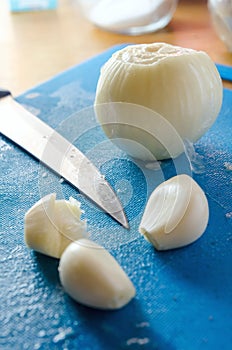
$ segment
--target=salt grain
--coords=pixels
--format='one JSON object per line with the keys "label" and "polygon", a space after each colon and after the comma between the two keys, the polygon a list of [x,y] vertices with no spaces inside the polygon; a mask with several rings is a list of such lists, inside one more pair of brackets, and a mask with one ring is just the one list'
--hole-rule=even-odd
{"label": "salt grain", "polygon": [[228,162],[224,162],[224,166],[226,170],[231,171],[232,171],[232,163]]}

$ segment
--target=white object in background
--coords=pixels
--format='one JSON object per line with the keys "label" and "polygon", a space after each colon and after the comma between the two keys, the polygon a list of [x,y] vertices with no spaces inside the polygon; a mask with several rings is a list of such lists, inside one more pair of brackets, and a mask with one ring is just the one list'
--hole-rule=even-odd
{"label": "white object in background", "polygon": [[226,45],[229,51],[232,52],[232,0],[208,0],[208,6],[210,13],[212,17],[212,20],[215,30],[220,38]]}
{"label": "white object in background", "polygon": [[57,0],[10,0],[10,10],[13,12],[27,11],[38,10],[55,9],[57,6]]}
{"label": "white object in background", "polygon": [[177,6],[178,0],[116,0],[77,0],[83,12],[88,19],[96,25],[104,29],[124,34],[135,35],[158,30],[164,28],[170,21]]}

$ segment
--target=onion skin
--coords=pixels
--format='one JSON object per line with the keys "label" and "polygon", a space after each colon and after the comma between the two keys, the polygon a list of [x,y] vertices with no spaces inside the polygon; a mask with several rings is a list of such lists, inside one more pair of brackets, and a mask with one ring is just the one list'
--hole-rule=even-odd
{"label": "onion skin", "polygon": [[[221,79],[214,63],[211,59],[205,52],[192,50],[170,45],[162,43],[131,45],[114,53],[102,68],[97,87],[95,102],[95,107],[98,120],[102,124],[102,116],[105,124],[105,116],[98,112],[98,105],[105,103],[122,102],[137,104],[149,108],[158,113],[169,122],[170,122],[182,139],[186,139],[192,142],[196,142],[212,125],[215,121],[218,115],[222,104],[223,88]],[[112,139],[121,138],[135,139],[133,135],[133,130],[128,130],[127,134],[115,126],[115,132],[110,132],[114,126],[103,124],[102,126],[107,136]],[[123,124],[124,115],[118,115],[118,123]],[[157,156],[155,148],[151,150],[155,157]],[[107,123],[110,123],[111,115],[108,115]],[[133,126],[133,119],[130,125]],[[168,158],[167,155],[162,158]]]}

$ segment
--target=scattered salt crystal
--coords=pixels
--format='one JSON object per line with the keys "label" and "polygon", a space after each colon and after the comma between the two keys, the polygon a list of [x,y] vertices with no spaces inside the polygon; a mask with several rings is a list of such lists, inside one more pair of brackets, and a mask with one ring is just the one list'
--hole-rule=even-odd
{"label": "scattered salt crystal", "polygon": [[38,333],[38,337],[42,338],[42,336],[43,338],[46,334],[45,330],[40,330]]}
{"label": "scattered salt crystal", "polygon": [[6,151],[11,149],[11,145],[10,147],[5,141],[0,140],[0,150],[2,151]]}
{"label": "scattered salt crystal", "polygon": [[232,171],[232,163],[228,162],[224,162],[224,167],[227,169],[225,170]]}
{"label": "scattered salt crystal", "polygon": [[203,161],[203,157],[199,154],[196,151],[194,147],[193,143],[188,140],[184,140],[185,150],[187,156],[189,160],[191,168],[192,171],[197,174],[201,174],[205,172],[205,167]]}
{"label": "scattered salt crystal", "polygon": [[32,92],[34,93],[28,93],[26,96],[27,99],[33,99],[41,95],[37,92]]}
{"label": "scattered salt crystal", "polygon": [[135,344],[142,345],[148,344],[150,341],[150,339],[146,337],[144,338],[139,338],[133,337],[135,338],[131,338],[127,340],[127,345],[131,345]]}
{"label": "scattered salt crystal", "polygon": [[68,335],[72,334],[73,331],[71,327],[69,327],[65,329],[63,328],[59,328],[59,333],[53,337],[53,341],[54,343],[58,343],[60,341],[65,339]]}
{"label": "scattered salt crystal", "polygon": [[150,326],[149,322],[142,322],[137,324],[136,323],[136,327],[140,328],[149,327]]}

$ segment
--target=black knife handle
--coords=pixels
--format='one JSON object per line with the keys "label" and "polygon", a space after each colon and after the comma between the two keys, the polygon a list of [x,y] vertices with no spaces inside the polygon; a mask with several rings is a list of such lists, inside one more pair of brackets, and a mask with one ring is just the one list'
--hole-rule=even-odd
{"label": "black knife handle", "polygon": [[0,88],[0,99],[9,95],[11,95],[10,91],[3,89]]}

